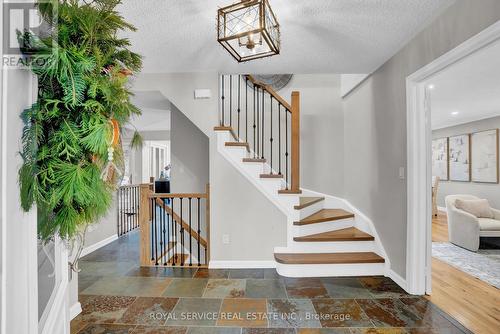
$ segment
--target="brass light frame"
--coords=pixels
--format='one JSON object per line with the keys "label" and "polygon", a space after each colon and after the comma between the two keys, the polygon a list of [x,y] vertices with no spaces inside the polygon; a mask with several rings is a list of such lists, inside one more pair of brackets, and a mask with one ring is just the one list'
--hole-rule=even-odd
{"label": "brass light frame", "polygon": [[[280,26],[273,11],[270,6],[268,0],[243,0],[237,3],[218,9],[217,16],[217,27],[218,41],[239,63],[272,56],[280,54]],[[228,28],[228,22],[234,20],[243,21],[241,16],[251,10],[258,10],[258,25],[253,29],[233,32],[234,29]],[[258,45],[266,49],[259,51],[254,51]],[[253,40],[252,35],[256,35],[260,38],[256,41]],[[245,50],[251,50],[246,52],[250,54],[245,54]],[[241,41],[247,40],[246,44]]]}

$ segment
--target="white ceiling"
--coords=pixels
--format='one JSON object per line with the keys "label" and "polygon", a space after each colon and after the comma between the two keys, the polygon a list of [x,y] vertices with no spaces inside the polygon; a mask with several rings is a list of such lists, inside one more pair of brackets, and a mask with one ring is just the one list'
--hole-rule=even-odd
{"label": "white ceiling", "polygon": [[435,86],[431,91],[431,108],[432,128],[437,129],[492,117],[500,115],[500,41],[477,52],[458,63],[453,65],[429,80],[427,84]]}
{"label": "white ceiling", "polygon": [[144,72],[183,72],[214,71],[251,73],[370,73],[392,56],[417,33],[455,0],[269,0],[281,26],[282,38],[282,55],[238,65],[216,40],[216,9],[238,1],[234,0],[124,0],[120,10],[127,20],[137,27],[139,31],[127,35],[133,43],[133,49],[144,56]]}

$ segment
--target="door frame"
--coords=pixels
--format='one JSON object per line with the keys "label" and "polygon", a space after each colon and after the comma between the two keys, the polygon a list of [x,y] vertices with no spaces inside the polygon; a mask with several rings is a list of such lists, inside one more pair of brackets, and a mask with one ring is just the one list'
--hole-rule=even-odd
{"label": "door frame", "polygon": [[432,174],[431,163],[431,127],[430,110],[428,102],[428,90],[425,82],[438,73],[479,50],[500,40],[500,21],[497,22],[406,78],[407,103],[407,171],[408,176],[407,187],[407,255],[406,276],[408,293],[422,295],[431,293],[431,238],[432,234],[431,183]]}

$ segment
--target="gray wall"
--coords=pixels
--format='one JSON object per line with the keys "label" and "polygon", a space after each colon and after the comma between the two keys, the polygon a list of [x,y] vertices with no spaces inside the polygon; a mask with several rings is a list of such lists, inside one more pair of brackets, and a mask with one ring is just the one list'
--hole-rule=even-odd
{"label": "gray wall", "polygon": [[459,0],[409,43],[398,53],[378,69],[364,82],[344,99],[345,125],[345,181],[344,186],[346,198],[372,219],[386,249],[393,270],[404,278],[406,273],[406,180],[399,180],[399,166],[406,166],[406,77],[497,21],[500,17],[500,0]]}
{"label": "gray wall", "polygon": [[207,184],[209,183],[209,138],[195,125],[176,107],[172,104],[171,109],[171,163],[172,167],[171,174],[171,193],[205,193]]}
{"label": "gray wall", "polygon": [[311,75],[302,74],[294,76],[290,83],[278,93],[290,102],[291,91],[300,91],[301,106],[300,110],[301,120],[301,187],[331,195],[343,197],[344,169],[344,118],[340,94],[340,75],[332,74],[317,74]]}
{"label": "gray wall", "polygon": [[[478,197],[488,199],[492,207],[500,208],[500,184],[492,184],[468,182],[441,181],[438,190],[438,206],[445,207],[444,199],[447,195],[458,194],[467,194],[474,195]],[[437,130],[432,132],[433,139],[477,132],[496,128],[500,128],[500,116],[492,118],[477,121]]]}

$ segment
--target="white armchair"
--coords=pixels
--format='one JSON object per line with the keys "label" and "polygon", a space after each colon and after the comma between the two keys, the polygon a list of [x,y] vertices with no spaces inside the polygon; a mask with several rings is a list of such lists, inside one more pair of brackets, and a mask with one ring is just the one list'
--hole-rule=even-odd
{"label": "white armchair", "polygon": [[456,207],[454,202],[458,199],[467,200],[477,200],[477,197],[470,195],[450,195],[445,198],[448,220],[448,226],[449,240],[450,242],[459,246],[475,252],[478,250],[479,246],[480,237],[500,237],[500,210],[492,209],[494,215],[493,219],[487,218],[478,218],[475,216]]}

